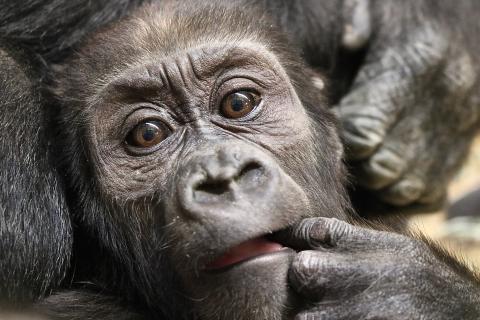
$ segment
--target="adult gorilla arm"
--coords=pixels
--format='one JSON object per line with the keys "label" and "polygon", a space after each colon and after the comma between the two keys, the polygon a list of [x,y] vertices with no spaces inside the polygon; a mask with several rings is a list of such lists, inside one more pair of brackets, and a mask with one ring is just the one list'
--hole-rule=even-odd
{"label": "adult gorilla arm", "polygon": [[[307,1],[297,2],[262,0],[272,15],[294,39],[311,65],[330,74],[333,80],[330,90],[335,92],[332,100],[345,95],[336,109],[344,126],[343,135],[349,157],[355,169],[354,176],[360,185],[372,191],[386,203],[402,206],[413,204],[441,204],[447,183],[462,161],[470,144],[477,118],[476,107],[478,97],[472,93],[477,86],[476,72],[473,68],[477,43],[471,38],[477,34],[478,27],[473,18],[465,18],[463,14],[478,12],[479,4],[471,0],[464,0],[457,3],[432,1],[328,1]],[[34,50],[48,61],[59,61],[66,51],[93,30],[125,14],[144,0],[100,1],[91,2],[55,0],[26,0],[21,2],[6,2],[0,11],[0,37],[11,43],[16,43]],[[351,89],[347,90],[357,67],[361,68]],[[366,53],[365,61],[361,60]]]}
{"label": "adult gorilla arm", "polygon": [[[332,80],[328,89],[332,94],[332,103],[337,104],[335,110],[343,125],[343,138],[355,181],[388,206],[374,209],[384,211],[392,211],[392,206],[415,209],[434,209],[443,203],[447,184],[466,156],[478,123],[479,86],[478,79],[478,55],[479,43],[476,38],[480,30],[476,18],[480,8],[480,3],[474,0],[446,1],[421,0],[394,1],[347,0],[339,1],[304,1],[294,2],[265,0],[266,5],[292,39],[301,49],[306,60]],[[363,204],[379,203],[362,194],[356,198]]]}
{"label": "adult gorilla arm", "polygon": [[294,232],[297,245],[306,250],[299,253],[293,262],[289,276],[291,284],[297,292],[308,300],[296,319],[429,319],[436,320],[459,319],[471,320],[478,319],[480,314],[480,282],[478,276],[445,251],[424,239],[412,236],[407,236],[387,231],[380,231],[369,227],[355,226],[339,220],[326,218],[311,218],[303,221]]}
{"label": "adult gorilla arm", "polygon": [[[383,202],[397,206],[408,206],[434,209],[443,204],[447,184],[459,167],[467,153],[478,124],[479,91],[478,70],[478,54],[479,44],[477,38],[480,27],[476,18],[480,10],[480,2],[470,0],[452,1],[371,1],[365,0],[355,2],[367,10],[357,10],[357,15],[365,16],[348,25],[346,34],[355,29],[372,31],[367,41],[360,46],[366,53],[365,58],[349,92],[339,103],[336,109],[344,128],[343,135],[349,160],[354,164],[354,175],[358,183],[365,188],[373,191]],[[344,43],[347,47],[349,42],[344,38]]]}

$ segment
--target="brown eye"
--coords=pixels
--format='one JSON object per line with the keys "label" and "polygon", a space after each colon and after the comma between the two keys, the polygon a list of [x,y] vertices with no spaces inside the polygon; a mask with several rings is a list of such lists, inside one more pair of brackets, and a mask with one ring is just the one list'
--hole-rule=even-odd
{"label": "brown eye", "polygon": [[247,91],[239,91],[231,94],[225,97],[222,102],[221,107],[221,112],[225,117],[235,119],[243,117],[249,113],[257,107],[261,100],[260,96],[255,93]]}
{"label": "brown eye", "polygon": [[168,137],[169,131],[170,131],[168,127],[160,121],[149,120],[139,124],[131,131],[129,133],[126,139],[126,141],[129,145],[141,148],[148,148],[158,144]]}

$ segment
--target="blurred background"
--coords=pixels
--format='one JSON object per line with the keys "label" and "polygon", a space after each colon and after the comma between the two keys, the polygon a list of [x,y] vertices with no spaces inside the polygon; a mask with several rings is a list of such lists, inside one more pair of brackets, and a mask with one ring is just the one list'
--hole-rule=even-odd
{"label": "blurred background", "polygon": [[[480,270],[480,206],[479,211],[468,217],[453,217],[449,216],[448,209],[440,212],[415,215],[409,218],[410,227],[418,229],[432,238],[439,241],[448,248],[457,253],[466,260],[473,266]],[[480,188],[480,137],[477,137],[470,152],[469,157],[463,168],[457,175],[449,187],[449,200],[451,204],[462,198],[470,192]],[[477,198],[480,205],[480,197]]]}

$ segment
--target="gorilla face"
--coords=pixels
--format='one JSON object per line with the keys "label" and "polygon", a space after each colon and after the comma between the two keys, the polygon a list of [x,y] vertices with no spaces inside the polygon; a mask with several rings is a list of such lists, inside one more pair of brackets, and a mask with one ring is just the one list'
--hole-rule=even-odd
{"label": "gorilla face", "polygon": [[104,251],[106,264],[117,271],[112,274],[115,283],[127,283],[151,305],[161,305],[163,314],[175,314],[176,319],[200,316],[207,319],[282,319],[290,303],[287,281],[287,273],[294,250],[274,240],[277,233],[290,227],[305,218],[318,215],[345,218],[340,145],[331,116],[325,111],[308,75],[285,48],[285,40],[254,14],[223,7],[199,7],[180,6],[150,7],[131,18],[93,38],[74,60],[61,69],[56,93],[62,102],[61,116],[65,128],[67,171],[70,176],[80,222],[100,244]]}

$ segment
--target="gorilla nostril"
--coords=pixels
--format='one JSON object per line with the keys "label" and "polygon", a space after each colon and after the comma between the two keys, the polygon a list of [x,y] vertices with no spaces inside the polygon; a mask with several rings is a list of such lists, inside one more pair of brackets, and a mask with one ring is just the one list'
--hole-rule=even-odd
{"label": "gorilla nostril", "polygon": [[196,191],[197,191],[214,194],[215,195],[220,195],[228,191],[229,191],[229,181],[222,181],[218,182],[205,182],[199,185],[196,189]]}
{"label": "gorilla nostril", "polygon": [[232,202],[236,199],[235,194],[246,193],[259,190],[257,189],[265,183],[265,169],[261,164],[252,161],[247,163],[239,168],[235,170],[234,167],[227,167],[215,174],[216,175],[210,174],[208,178],[193,185],[193,198],[195,202],[204,204],[223,203]]}
{"label": "gorilla nostril", "polygon": [[241,186],[248,186],[255,187],[262,183],[260,182],[264,176],[264,167],[259,164],[255,162],[251,162],[244,166],[235,179],[236,183]]}
{"label": "gorilla nostril", "polygon": [[232,200],[232,194],[230,186],[230,181],[206,181],[201,183],[193,189],[194,199],[198,202],[205,202],[203,203],[222,200]]}

